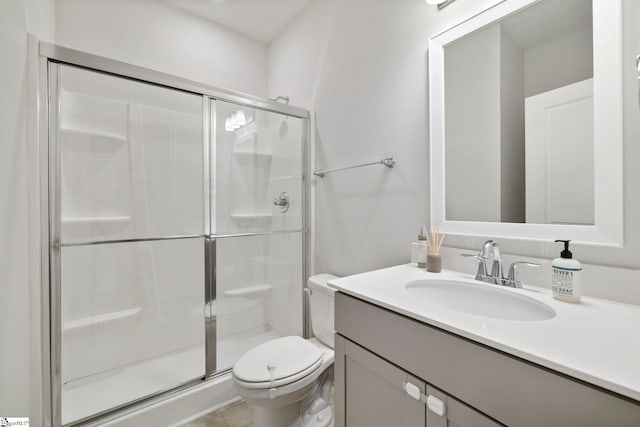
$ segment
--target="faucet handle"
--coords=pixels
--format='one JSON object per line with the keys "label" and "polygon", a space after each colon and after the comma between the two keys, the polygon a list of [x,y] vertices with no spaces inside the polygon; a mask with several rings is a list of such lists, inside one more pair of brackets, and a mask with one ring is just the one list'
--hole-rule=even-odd
{"label": "faucet handle", "polygon": [[[491,248],[493,256],[493,262],[492,266],[491,275],[494,279],[496,284],[500,285],[504,280],[504,276],[502,258],[500,248],[498,242],[491,242]],[[485,244],[490,242],[488,240]]]}
{"label": "faucet handle", "polygon": [[506,285],[511,287],[518,288],[522,288],[522,284],[519,278],[518,270],[518,266],[523,265],[534,267],[539,267],[541,264],[525,261],[517,261],[512,263],[509,269]]}
{"label": "faucet handle", "polygon": [[462,253],[461,256],[470,258],[474,258],[479,261],[478,272],[477,270],[476,276],[476,280],[481,280],[480,277],[485,276],[487,275],[486,270],[486,265],[485,260],[487,259],[480,255]]}
{"label": "faucet handle", "polygon": [[493,247],[495,243],[493,240],[488,240],[486,241],[485,241],[478,255],[484,258],[484,259],[488,259],[490,254],[492,253]]}

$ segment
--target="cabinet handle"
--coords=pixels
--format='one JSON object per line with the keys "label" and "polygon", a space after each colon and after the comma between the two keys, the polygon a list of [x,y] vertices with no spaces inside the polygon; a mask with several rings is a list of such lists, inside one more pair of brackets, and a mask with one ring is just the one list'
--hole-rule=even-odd
{"label": "cabinet handle", "polygon": [[408,395],[414,399],[420,401],[422,396],[422,395],[421,391],[419,387],[411,383],[406,383],[404,384],[404,388],[407,395]]}
{"label": "cabinet handle", "polygon": [[433,412],[439,416],[445,416],[446,412],[446,405],[443,401],[432,395],[429,395],[426,400],[426,403],[429,410]]}

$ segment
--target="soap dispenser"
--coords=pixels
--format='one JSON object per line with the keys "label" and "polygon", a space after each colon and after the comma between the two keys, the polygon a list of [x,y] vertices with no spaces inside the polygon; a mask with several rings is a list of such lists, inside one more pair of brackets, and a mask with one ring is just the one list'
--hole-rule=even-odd
{"label": "soap dispenser", "polygon": [[555,298],[566,302],[579,303],[582,292],[581,282],[582,276],[582,268],[581,263],[573,258],[572,253],[569,249],[570,240],[557,240],[554,242],[564,242],[564,247],[559,258],[552,260],[552,293]]}

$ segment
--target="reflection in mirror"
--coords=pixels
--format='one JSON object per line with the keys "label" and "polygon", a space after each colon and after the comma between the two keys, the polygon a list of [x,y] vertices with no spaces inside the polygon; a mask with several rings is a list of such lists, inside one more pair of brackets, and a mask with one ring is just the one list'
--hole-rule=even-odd
{"label": "reflection in mirror", "polygon": [[542,0],[530,6],[444,45],[444,101],[445,109],[444,132],[446,220],[515,223],[594,225],[594,185],[593,16],[591,0]]}

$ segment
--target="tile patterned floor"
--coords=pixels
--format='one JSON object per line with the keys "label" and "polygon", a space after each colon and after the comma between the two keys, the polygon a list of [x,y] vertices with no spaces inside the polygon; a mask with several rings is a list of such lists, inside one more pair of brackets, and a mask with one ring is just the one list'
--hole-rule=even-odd
{"label": "tile patterned floor", "polygon": [[200,418],[184,425],[181,427],[250,427],[252,418],[252,407],[242,400],[241,402],[236,403]]}

